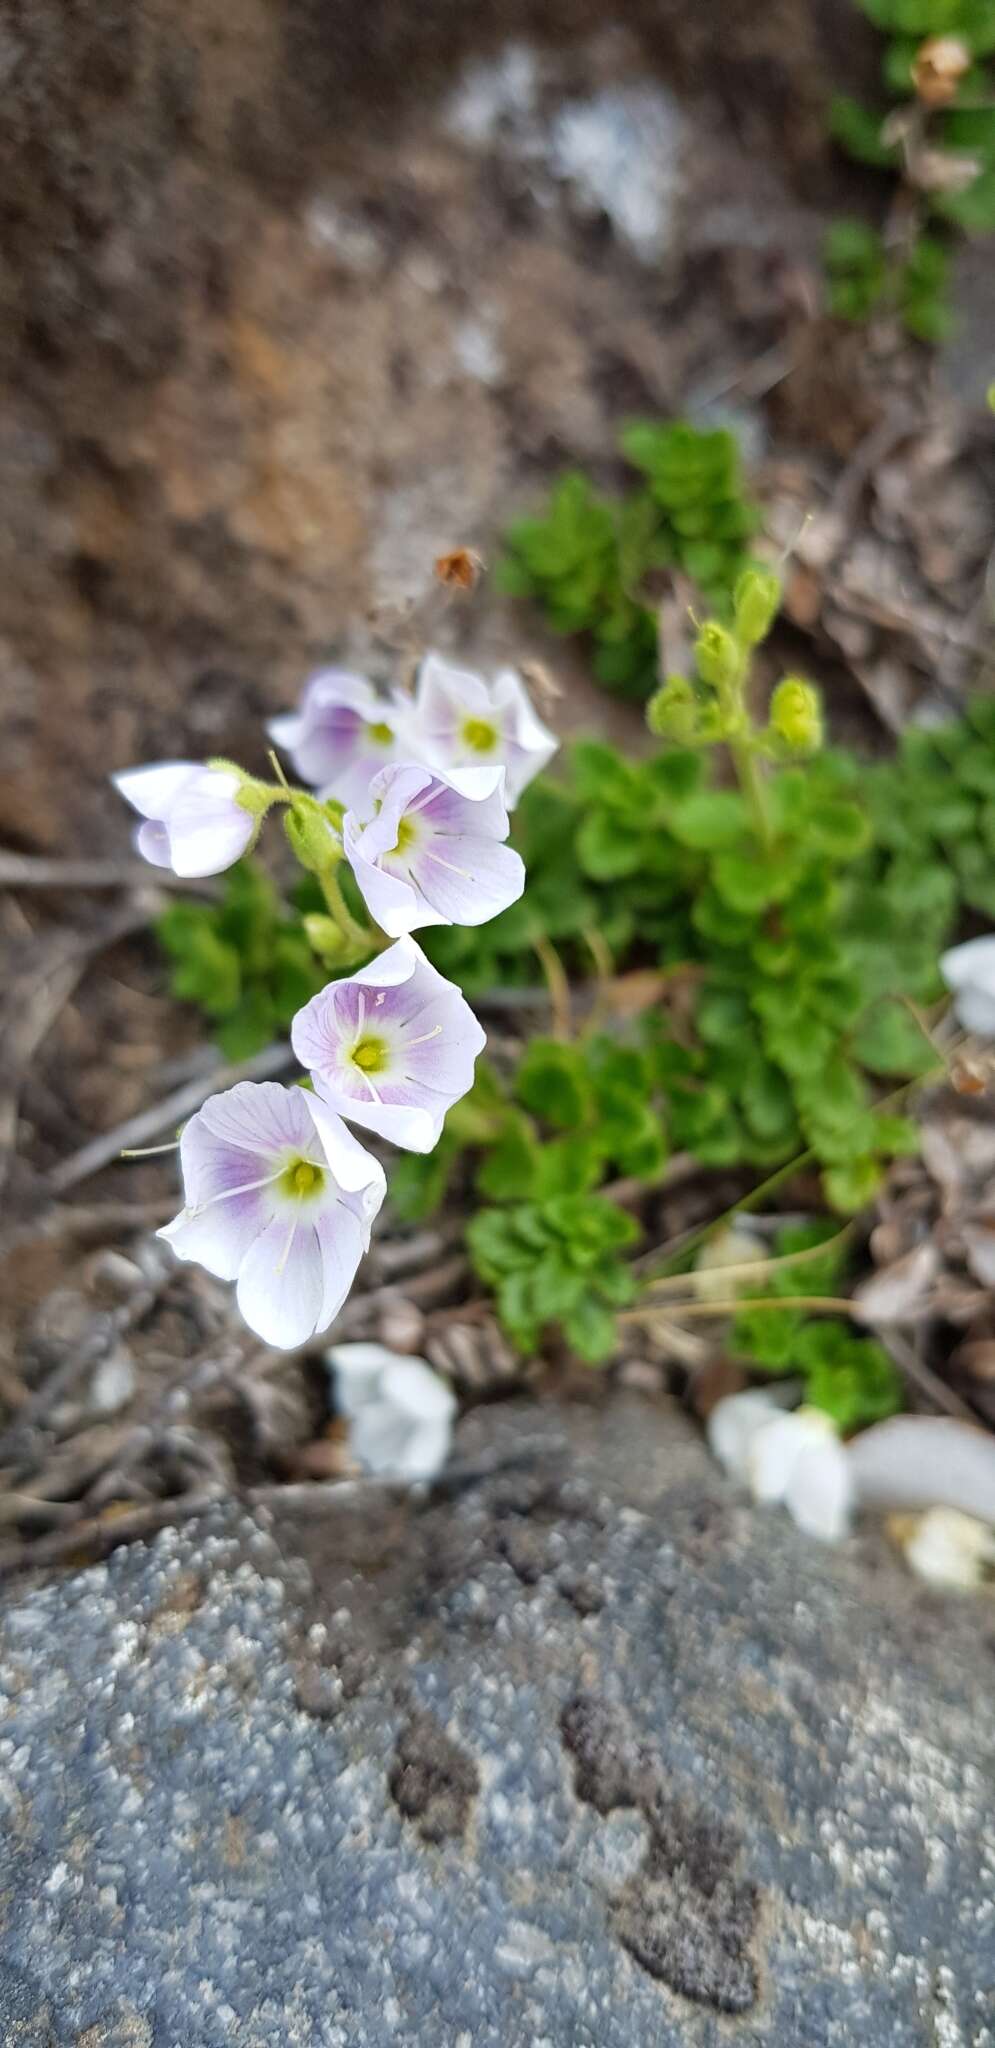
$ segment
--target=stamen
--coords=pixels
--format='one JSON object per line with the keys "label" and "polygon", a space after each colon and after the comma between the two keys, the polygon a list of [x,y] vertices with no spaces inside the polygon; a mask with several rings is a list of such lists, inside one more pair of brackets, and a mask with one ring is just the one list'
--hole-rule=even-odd
{"label": "stamen", "polygon": [[297,1225],[296,1217],[291,1223],[287,1241],[275,1268],[275,1272],[278,1276],[282,1274],[289,1258]]}
{"label": "stamen", "polygon": [[217,1204],[272,1184],[279,1178],[283,1169],[279,1168],[272,1173],[253,1182],[231,1189],[221,1191],[204,1202],[191,1207],[190,1212],[191,1217],[198,1217]]}
{"label": "stamen", "polygon": [[428,1042],[443,1032],[443,1024],[436,1024],[431,1030],[416,1038],[407,1038],[402,1041],[405,1051],[421,1044]]}
{"label": "stamen", "polygon": [[434,862],[448,871],[467,881],[471,881],[472,877],[469,872],[444,859],[427,848],[422,848],[422,857]]}

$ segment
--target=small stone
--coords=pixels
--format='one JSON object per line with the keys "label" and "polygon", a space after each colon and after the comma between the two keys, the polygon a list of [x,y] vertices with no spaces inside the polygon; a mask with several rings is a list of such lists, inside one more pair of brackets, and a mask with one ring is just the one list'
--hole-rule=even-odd
{"label": "small stone", "polygon": [[103,1414],[115,1413],[126,1405],[134,1395],[136,1384],[136,1372],[130,1351],[123,1345],[119,1345],[100,1362],[93,1374],[90,1385],[90,1400],[93,1407]]}
{"label": "small stone", "polygon": [[415,1355],[421,1352],[424,1333],[425,1318],[420,1308],[402,1296],[388,1302],[382,1310],[378,1321],[377,1332],[379,1341],[389,1349],[407,1355]]}

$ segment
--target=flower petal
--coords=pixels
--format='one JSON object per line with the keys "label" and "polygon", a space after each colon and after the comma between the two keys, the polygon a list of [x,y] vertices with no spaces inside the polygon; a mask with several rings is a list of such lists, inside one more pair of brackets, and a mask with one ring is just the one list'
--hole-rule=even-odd
{"label": "flower petal", "polygon": [[152,865],[172,870],[172,858],[168,831],[165,825],[157,820],[145,820],[134,832],[134,844],[140,855]]}
{"label": "flower petal", "polygon": [[189,1199],[196,1201],[206,1198],[187,1176],[198,1171],[202,1134],[261,1159],[275,1158],[291,1148],[307,1155],[313,1132],[307,1092],[299,1087],[285,1087],[277,1082],[244,1082],[209,1098],[187,1125],[181,1141],[181,1159]]}
{"label": "flower petal", "polygon": [[145,819],[162,820],[178,796],[183,786],[198,769],[199,763],[180,761],[155,763],[112,775],[111,781],[122,796]]}
{"label": "flower petal", "polygon": [[191,878],[219,873],[234,864],[246,851],[257,830],[257,819],[237,801],[240,778],[224,770],[198,769],[182,786],[166,817],[173,865],[176,874]]}
{"label": "flower petal", "polygon": [[524,891],[526,876],[523,862],[516,850],[490,839],[464,836],[452,841],[438,837],[413,851],[408,869],[425,902],[433,907],[433,914],[419,918],[419,924],[443,922],[471,927],[483,924],[518,901]]}
{"label": "flower petal", "polygon": [[329,1108],[316,1091],[301,1091],[331,1173],[339,1188],[348,1196],[361,1196],[360,1203],[351,1205],[366,1223],[366,1242],[368,1246],[370,1223],[379,1210],[386,1192],[386,1178],[383,1166],[356,1138],[336,1112]]}
{"label": "flower petal", "polygon": [[369,1229],[351,1204],[341,1200],[324,1208],[316,1218],[315,1227],[321,1256],[323,1273],[323,1291],[315,1329],[319,1333],[327,1329],[335,1319],[351,1289],[359,1263],[369,1243]]}
{"label": "flower petal", "polygon": [[230,1281],[236,1279],[243,1258],[269,1221],[270,1213],[259,1189],[213,1203],[203,1210],[187,1208],[155,1234],[167,1241],[179,1259],[199,1264],[219,1279]]}
{"label": "flower petal", "polygon": [[291,1349],[307,1341],[319,1327],[325,1292],[325,1263],[317,1231],[312,1221],[283,1215],[275,1216],[245,1254],[238,1275],[236,1298],[244,1320],[264,1342],[278,1349]]}

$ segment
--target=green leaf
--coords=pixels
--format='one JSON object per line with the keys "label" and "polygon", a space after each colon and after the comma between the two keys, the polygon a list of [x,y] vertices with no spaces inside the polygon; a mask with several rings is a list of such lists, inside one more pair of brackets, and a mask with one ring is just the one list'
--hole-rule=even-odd
{"label": "green leaf", "polygon": [[904,1407],[904,1393],[901,1377],[878,1341],[852,1335],[844,1323],[811,1324],[806,1329],[801,1361],[804,1373],[806,1402],[830,1415],[844,1434],[892,1415]]}
{"label": "green leaf", "polygon": [[577,839],[577,850],[582,870],[594,880],[611,881],[631,876],[639,870],[645,854],[646,836],[644,829],[626,822],[604,809],[594,809],[588,813],[580,828]]}
{"label": "green leaf", "polygon": [[823,1186],[830,1205],[841,1214],[852,1214],[867,1206],[877,1194],[883,1177],[880,1165],[873,1156],[855,1158],[843,1165],[830,1167],[823,1176]]}
{"label": "green leaf", "polygon": [[466,1230],[466,1241],[474,1269],[483,1280],[494,1286],[506,1273],[528,1266],[533,1262],[533,1253],[516,1230],[514,1218],[510,1212],[494,1208],[483,1208],[470,1220]]}
{"label": "green leaf", "polygon": [[201,925],[191,931],[184,954],[178,957],[172,980],[172,991],[181,998],[196,1003],[209,1017],[222,1017],[233,1012],[239,1004],[242,984],[239,954],[208,927]]}
{"label": "green leaf", "polygon": [[790,885],[790,871],[786,871],[784,860],[760,855],[755,848],[745,848],[719,852],[712,865],[713,884],[725,903],[744,916],[754,916],[783,897]]}
{"label": "green leaf", "polygon": [[611,1311],[588,1294],[580,1299],[563,1319],[564,1334],[571,1349],[586,1363],[593,1365],[603,1364],[612,1356],[617,1343],[615,1319]]}
{"label": "green leaf", "polygon": [[541,1322],[534,1302],[534,1275],[529,1269],[506,1274],[497,1282],[496,1299],[500,1319],[507,1333],[520,1351],[526,1355],[538,1350],[541,1333]]}
{"label": "green leaf", "polygon": [[536,1038],[530,1042],[519,1065],[514,1089],[524,1107],[556,1129],[573,1130],[586,1121],[593,1108],[593,1094],[583,1055],[577,1047],[546,1038]]}
{"label": "green leaf", "polygon": [[854,1055],[861,1064],[873,1073],[885,1076],[912,1077],[926,1072],[936,1064],[936,1056],[923,1031],[908,1010],[895,1000],[883,999],[873,1005],[861,1021],[852,1041]]}
{"label": "green leaf", "polygon": [[786,1374],[798,1370],[798,1355],[800,1335],[805,1321],[799,1312],[789,1309],[756,1309],[739,1310],[732,1323],[731,1344],[734,1352],[745,1357],[771,1374]]}
{"label": "green leaf", "polygon": [[480,1193],[497,1202],[527,1199],[538,1193],[539,1162],[542,1150],[526,1117],[510,1113],[500,1136],[487,1153],[477,1172],[476,1187]]}
{"label": "green leaf", "polygon": [[224,1019],[217,1033],[217,1042],[226,1059],[236,1062],[250,1057],[270,1044],[275,1034],[276,1025],[272,1001],[265,990],[257,988],[248,991]]}
{"label": "green leaf", "polygon": [[745,821],[744,801],[737,793],[729,791],[699,790],[674,806],[668,822],[671,833],[684,845],[700,851],[715,851],[732,847],[743,833]]}
{"label": "green leaf", "polygon": [[815,843],[827,853],[838,859],[846,861],[854,858],[865,850],[870,840],[870,826],[858,805],[842,800],[824,800],[812,806],[808,819],[808,829]]}
{"label": "green leaf", "polygon": [[875,167],[885,168],[897,161],[897,150],[895,146],[884,143],[881,138],[883,116],[864,107],[849,96],[836,96],[831,100],[829,112],[829,125],[832,136],[846,152],[857,160]]}
{"label": "green leaf", "polygon": [[598,1136],[592,1132],[569,1135],[541,1146],[537,1157],[534,1190],[536,1199],[545,1202],[550,1198],[564,1194],[583,1192],[594,1187],[601,1175],[604,1154]]}
{"label": "green leaf", "polygon": [[404,1221],[422,1221],[434,1215],[440,1207],[448,1189],[459,1148],[445,1130],[433,1152],[426,1155],[402,1153],[392,1162],[389,1191],[391,1209]]}

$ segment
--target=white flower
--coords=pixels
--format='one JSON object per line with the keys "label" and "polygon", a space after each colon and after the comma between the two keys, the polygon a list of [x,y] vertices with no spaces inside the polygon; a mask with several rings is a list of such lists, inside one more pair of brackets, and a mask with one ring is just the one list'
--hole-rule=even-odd
{"label": "white flower", "polygon": [[413,939],[404,937],[352,976],[331,982],[296,1015],[290,1035],[295,1054],[312,1076],[317,1093],[333,1110],[407,1149],[427,1153],[437,1142],[447,1110],[471,1088],[475,1061],[487,1038],[458,988],[433,969]]}
{"label": "white flower", "polygon": [[348,812],[343,825],[343,846],[368,910],[386,933],[395,938],[431,924],[477,925],[489,920],[521,896],[526,880],[521,856],[504,844],[510,826],[503,796],[504,767],[455,769],[443,776],[416,766],[394,765],[375,775],[361,813]]}
{"label": "white flower", "polygon": [[828,1541],[838,1541],[848,1530],[854,1487],[846,1452],[828,1415],[808,1407],[784,1413],[768,1390],[755,1390],[728,1397],[716,1405],[706,1425],[710,1446],[732,1476],[747,1481],[757,1501],[783,1504],[804,1532]]}
{"label": "white flower", "polygon": [[954,1009],[958,1020],[964,1030],[981,1037],[995,1037],[995,934],[977,938],[948,950],[941,957],[939,964],[942,977],[954,996]]}
{"label": "white flower", "polygon": [[995,1528],[953,1508],[934,1507],[918,1519],[904,1545],[907,1561],[918,1575],[931,1583],[970,1590],[981,1586],[995,1570]]}
{"label": "white flower", "polygon": [[350,1424],[350,1443],[355,1456],[368,1471],[382,1477],[413,1482],[432,1479],[444,1466],[450,1446],[457,1404],[451,1389],[423,1360],[399,1356],[377,1343],[352,1343],[332,1347],[326,1356],[335,1373],[337,1406]]}
{"label": "white flower", "polygon": [[210,1098],[186,1125],[179,1145],[186,1206],[177,1218],[160,1232],[181,1259],[194,1261],[222,1279],[235,1281],[238,1307],[247,1324],[267,1343],[284,1350],[298,1346],[330,1325],[348,1293],[386,1190],[384,1171],[329,1108],[308,1091],[275,1083],[243,1083]]}
{"label": "white flower", "polygon": [[153,865],[171,869],[179,876],[191,878],[214,875],[233,865],[247,850],[257,833],[259,816],[238,801],[243,779],[234,771],[187,762],[162,762],[119,773],[111,778],[118,791],[145,821],[135,832],[136,849]]}
{"label": "white flower", "polygon": [[320,788],[322,798],[334,798],[351,808],[365,805],[371,777],[390,762],[412,758],[412,750],[401,736],[400,707],[380,697],[366,678],[335,668],[319,671],[306,684],[297,711],[277,717],[268,724],[269,734],[290,756],[295,772],[302,781]]}
{"label": "white flower", "polygon": [[512,807],[527,785],[557,751],[558,740],[537,717],[518,672],[505,668],[490,683],[431,654],[420,664],[408,737],[420,757],[433,767],[503,764],[506,770],[506,800]]}

